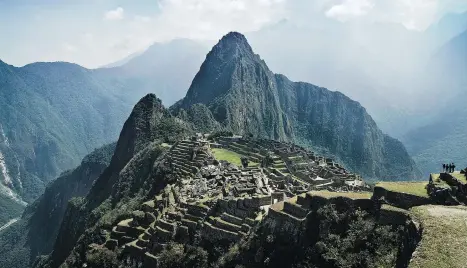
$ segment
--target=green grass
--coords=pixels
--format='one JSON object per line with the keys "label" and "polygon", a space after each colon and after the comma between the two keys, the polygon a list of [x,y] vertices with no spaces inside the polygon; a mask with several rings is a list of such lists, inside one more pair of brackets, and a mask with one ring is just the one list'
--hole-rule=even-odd
{"label": "green grass", "polygon": [[161,146],[165,148],[169,148],[173,146],[172,145],[167,143],[162,143]]}
{"label": "green grass", "polygon": [[433,174],[430,174],[436,187],[445,188],[450,188],[450,186],[444,181],[440,179],[440,174],[438,173],[439,174],[435,173],[431,173]]}
{"label": "green grass", "polygon": [[320,191],[313,191],[312,190],[311,195],[319,196],[327,198],[340,197],[345,197],[353,199],[367,199],[371,198],[372,194],[371,192],[340,192]]}
{"label": "green grass", "polygon": [[457,171],[453,173],[451,173],[452,176],[456,178],[461,182],[465,184],[466,182],[467,184],[467,181],[465,175],[460,173],[461,172]]}
{"label": "green grass", "polygon": [[405,193],[423,197],[429,197],[426,188],[427,182],[379,182],[375,185],[384,188],[390,191]]}
{"label": "green grass", "polygon": [[[237,153],[226,149],[218,148],[213,148],[211,149],[214,155],[217,160],[224,160],[229,162],[238,166],[242,166],[241,159],[242,155],[241,155]],[[253,162],[249,161],[249,166],[257,166],[260,164]]]}
{"label": "green grass", "polygon": [[409,268],[459,268],[466,267],[467,259],[465,252],[467,245],[466,232],[467,234],[467,207],[451,207],[428,205],[430,206],[421,206],[412,208],[411,212],[423,226],[423,230],[422,239],[419,246],[412,259]]}

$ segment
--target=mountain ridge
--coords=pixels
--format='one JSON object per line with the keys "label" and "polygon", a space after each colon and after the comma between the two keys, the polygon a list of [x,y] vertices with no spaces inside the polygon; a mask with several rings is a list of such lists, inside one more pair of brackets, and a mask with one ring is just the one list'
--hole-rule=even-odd
{"label": "mountain ridge", "polygon": [[[361,105],[339,92],[335,92],[304,82],[292,82],[286,76],[274,74],[260,57],[254,53],[244,36],[239,33],[231,32],[222,38],[208,54],[199,71],[195,77],[184,99],[171,108],[175,111],[181,108],[186,109],[196,103],[205,104],[211,111],[214,117],[223,126],[235,133],[248,134],[284,141],[295,141],[313,148],[318,147],[323,152],[340,160],[352,170],[370,178],[414,179],[421,175],[401,142],[383,133]],[[393,164],[389,159],[397,160]]]}

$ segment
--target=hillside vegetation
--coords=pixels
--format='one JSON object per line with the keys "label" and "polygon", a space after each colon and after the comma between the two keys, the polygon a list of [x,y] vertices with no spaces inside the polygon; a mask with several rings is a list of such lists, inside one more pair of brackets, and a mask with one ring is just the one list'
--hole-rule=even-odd
{"label": "hillside vegetation", "polygon": [[0,252],[0,267],[22,268],[27,267],[38,255],[50,253],[52,249],[70,199],[77,197],[84,197],[92,186],[94,181],[101,173],[108,164],[115,148],[115,143],[101,147],[94,151],[83,159],[80,166],[73,170],[65,172],[47,187],[43,195],[32,204],[27,207],[21,219],[5,230],[0,232],[0,244],[4,250]]}

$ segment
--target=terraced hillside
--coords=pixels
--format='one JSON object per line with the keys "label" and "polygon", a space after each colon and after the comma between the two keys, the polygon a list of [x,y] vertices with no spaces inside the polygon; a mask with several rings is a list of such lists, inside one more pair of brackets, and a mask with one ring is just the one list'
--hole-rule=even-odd
{"label": "terraced hillside", "polygon": [[[354,189],[366,190],[364,182],[356,176],[348,172],[330,159],[326,159],[298,146],[265,140],[248,139],[240,137],[219,137],[212,141],[196,137],[165,145],[169,148],[162,161],[169,171],[164,175],[168,178],[168,183],[162,191],[153,198],[142,203],[137,210],[133,211],[130,218],[122,219],[112,227],[103,231],[105,239],[102,244],[91,244],[91,252],[106,248],[113,251],[117,249],[130,265],[145,264],[158,264],[165,251],[174,243],[191,244],[200,242],[205,246],[210,243],[222,245],[227,248],[232,243],[236,243],[247,238],[251,231],[259,225],[268,212],[271,205],[284,207],[284,213],[290,212],[293,218],[301,203],[308,202],[305,192],[315,189],[325,188],[343,191]],[[241,157],[247,157],[252,165],[244,167],[238,165]],[[360,192],[353,195],[364,196],[369,200],[370,192]],[[297,212],[303,217],[307,212]],[[282,201],[290,197],[286,203]],[[318,192],[311,192],[314,196]]]}
{"label": "terraced hillside", "polygon": [[263,170],[270,178],[270,179],[278,184],[294,185],[297,189],[292,191],[300,191],[299,188],[302,188],[301,193],[314,189],[324,189],[335,190],[340,189],[345,191],[364,188],[365,184],[359,176],[349,172],[340,165],[331,159],[320,156],[309,150],[291,143],[280,142],[264,139],[251,139],[239,137],[219,137],[213,146],[227,149],[247,158],[254,163],[261,163]]}
{"label": "terraced hillside", "polygon": [[[444,243],[432,216],[425,211],[449,213],[454,212],[456,221],[462,219],[464,214],[452,210],[460,208],[434,204],[445,202],[433,194],[434,180],[440,180],[452,186],[451,174],[441,174],[425,183],[393,182],[376,184],[373,194],[358,176],[351,174],[334,162],[296,145],[260,139],[221,136],[209,141],[199,136],[172,143],[163,143],[167,151],[159,157],[158,165],[164,169],[165,184],[154,196],[139,203],[131,213],[125,213],[115,218],[112,225],[102,225],[98,232],[100,238],[86,241],[85,259],[73,260],[70,266],[83,265],[96,268],[106,264],[101,261],[109,257],[116,266],[143,267],[204,267],[209,264],[219,267],[251,266],[258,267],[291,267],[298,264],[311,267],[435,267],[439,261],[431,255],[434,250],[430,243]],[[463,261],[458,245],[462,245],[460,231],[446,221],[442,226],[455,233],[447,238],[453,239],[454,249],[446,248],[452,254],[441,251],[448,259],[444,260],[447,264]],[[237,160],[242,157],[248,158],[254,165],[244,167],[228,162],[225,158]]]}
{"label": "terraced hillside", "polygon": [[282,200],[286,197],[284,193],[272,195],[267,178],[258,167],[251,167],[240,169],[225,161],[215,164],[205,165],[215,160],[207,141],[184,140],[173,145],[166,155],[165,160],[170,169],[168,176],[176,178],[176,183],[168,184],[161,193],[150,200],[141,204],[140,208],[132,213],[132,218],[123,220],[109,230],[104,246],[111,250],[118,248],[123,250],[122,254],[128,256],[131,262],[158,263],[158,256],[168,245],[172,241],[183,243],[192,243],[197,235],[206,240],[216,242],[224,240],[228,242],[235,242],[245,237],[261,218],[265,211],[260,208],[271,205],[272,200],[271,196],[277,196]]}

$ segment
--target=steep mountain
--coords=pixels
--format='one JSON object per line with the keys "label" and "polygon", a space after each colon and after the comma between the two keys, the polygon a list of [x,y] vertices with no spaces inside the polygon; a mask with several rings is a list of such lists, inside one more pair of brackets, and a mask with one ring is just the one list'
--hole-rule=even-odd
{"label": "steep mountain", "polygon": [[185,95],[187,89],[205,57],[208,47],[202,43],[186,39],[176,39],[166,43],[155,43],[143,52],[131,58],[125,64],[111,68],[104,68],[98,69],[95,71],[114,80],[123,81],[134,91],[140,93],[139,97],[143,96],[149,92],[157,93],[158,97],[167,105],[171,105]]}
{"label": "steep mountain", "polygon": [[86,195],[96,179],[108,165],[115,148],[115,142],[95,150],[84,158],[81,163],[76,169],[65,172],[47,187],[43,195],[26,209],[21,219],[8,228],[4,231],[0,233],[0,244],[2,249],[0,252],[0,267],[28,267],[35,257],[41,254],[47,254],[51,252],[53,246],[69,200],[75,197],[82,197]]}
{"label": "steep mountain", "polygon": [[430,121],[426,124],[408,133],[403,139],[410,153],[425,174],[438,171],[442,163],[453,162],[464,165],[467,154],[463,149],[467,144],[467,112],[464,101],[467,97],[466,88],[467,90],[467,58],[467,30],[460,35],[454,38],[446,44],[433,56],[427,71],[432,80],[427,81],[427,87],[438,88],[437,103],[430,110]]}
{"label": "steep mountain", "polygon": [[361,105],[339,92],[335,92],[303,82],[292,82],[284,76],[271,72],[264,61],[255,54],[243,35],[234,32],[227,35],[210,51],[190,87],[184,99],[171,108],[175,111],[181,108],[186,109],[197,103],[205,104],[211,111],[214,117],[224,127],[235,132],[285,141],[296,141],[327,155],[335,157],[352,171],[357,172],[368,178],[383,179],[413,179],[418,177],[419,173],[414,163],[400,142],[383,133]]}
{"label": "steep mountain", "polygon": [[165,176],[167,167],[156,159],[166,150],[160,143],[178,140],[192,133],[189,129],[187,123],[171,115],[161,104],[161,100],[156,98],[152,93],[139,100],[123,127],[114,154],[109,165],[95,182],[86,198],[76,199],[69,203],[54,246],[54,250],[49,257],[41,260],[39,264],[48,267],[56,267],[66,260],[71,267],[75,267],[77,262],[82,261],[81,254],[89,242],[103,239],[100,230],[105,226],[109,226],[119,218],[128,216],[142,200],[146,199],[160,191],[170,177]]}
{"label": "steep mountain", "polygon": [[19,68],[0,62],[0,171],[1,199],[9,198],[15,200],[31,202],[43,192],[46,184],[65,170],[75,167],[83,157],[97,147],[116,139],[126,114],[130,111],[134,97],[130,94],[131,90],[124,85],[115,81],[111,81],[94,71],[86,69],[74,64],[60,62],[52,63],[35,63]]}

